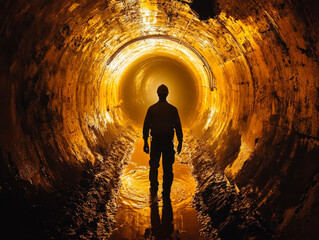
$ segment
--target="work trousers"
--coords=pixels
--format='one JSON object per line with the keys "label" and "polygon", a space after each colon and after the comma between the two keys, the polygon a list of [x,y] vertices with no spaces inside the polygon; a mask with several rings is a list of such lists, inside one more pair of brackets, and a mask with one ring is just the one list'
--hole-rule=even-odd
{"label": "work trousers", "polygon": [[159,163],[161,155],[162,155],[163,176],[163,192],[169,194],[171,189],[171,187],[173,180],[173,170],[172,166],[175,160],[175,152],[174,147],[173,140],[167,140],[165,141],[152,139],[151,144],[150,159],[149,163],[150,167],[149,179],[151,184],[151,189],[153,189],[157,190],[158,186],[158,173]]}

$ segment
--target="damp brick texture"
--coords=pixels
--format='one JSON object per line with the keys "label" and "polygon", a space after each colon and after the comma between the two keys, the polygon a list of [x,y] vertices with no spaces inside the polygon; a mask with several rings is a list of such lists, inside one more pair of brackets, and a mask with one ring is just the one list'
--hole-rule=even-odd
{"label": "damp brick texture", "polygon": [[184,1],[154,0],[40,1],[39,0],[0,1],[0,192],[1,230],[12,239],[22,239],[22,235],[33,239],[107,239],[114,228],[115,198],[119,188],[120,176],[133,151],[134,142],[141,137],[141,126],[147,107],[158,98],[149,92],[158,84],[156,76],[167,79],[170,90],[168,100],[179,108],[185,133],[185,150],[189,153],[197,185],[194,203],[204,226],[203,234],[212,238],[231,239],[232,233],[239,239],[259,238],[292,239],[318,239],[319,207],[319,67],[318,63],[319,7],[315,0],[284,1],[280,0],[202,0]]}

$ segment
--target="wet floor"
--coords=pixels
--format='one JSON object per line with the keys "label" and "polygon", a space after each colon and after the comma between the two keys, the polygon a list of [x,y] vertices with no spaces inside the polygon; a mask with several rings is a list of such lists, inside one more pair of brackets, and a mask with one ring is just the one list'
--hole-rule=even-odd
{"label": "wet floor", "polygon": [[122,184],[117,201],[119,208],[115,217],[116,221],[116,228],[111,238],[112,240],[129,239],[201,239],[199,231],[201,227],[197,219],[195,209],[191,206],[192,198],[194,194],[196,185],[195,181],[191,174],[191,168],[181,162],[187,162],[187,155],[184,154],[176,155],[175,162],[173,166],[174,175],[174,179],[171,192],[171,201],[163,201],[161,195],[162,190],[161,186],[162,182],[162,165],[159,169],[159,186],[158,197],[150,200],[148,172],[149,174],[149,155],[143,152],[143,140],[141,139],[135,143],[135,149],[132,155],[131,159],[122,176]]}

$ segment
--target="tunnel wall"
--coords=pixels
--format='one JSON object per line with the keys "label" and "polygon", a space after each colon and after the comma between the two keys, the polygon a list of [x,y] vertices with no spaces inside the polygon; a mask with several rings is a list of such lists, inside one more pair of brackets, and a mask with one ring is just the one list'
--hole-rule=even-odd
{"label": "tunnel wall", "polygon": [[[200,173],[202,166],[208,167],[203,174],[219,170],[257,205],[262,215],[272,223],[272,227],[284,237],[310,235],[318,221],[317,203],[318,181],[318,102],[318,20],[315,14],[318,8],[310,1],[217,1],[216,15],[205,22],[195,17],[183,41],[190,43],[201,52],[211,66],[218,89],[210,92],[194,128],[187,134],[193,137],[194,155],[204,151],[208,153],[207,158],[194,159],[194,165]],[[113,155],[108,154],[118,144],[125,145],[133,142],[137,135],[134,127],[124,125],[122,110],[117,107],[116,82],[107,82],[112,72],[105,72],[105,62],[123,43],[146,34],[163,33],[177,37],[182,36],[191,16],[188,5],[174,1],[170,4],[157,4],[153,10],[160,21],[153,26],[145,24],[145,17],[137,10],[146,1],[138,1],[128,4],[124,1],[91,1],[69,2],[51,1],[19,1],[1,2],[0,56],[1,68],[0,78],[1,108],[3,116],[0,121],[1,135],[1,188],[14,188],[22,182],[34,188],[50,192],[80,182],[82,172],[106,161],[112,169],[122,160],[127,151],[115,149]],[[311,224],[306,224],[306,219],[312,219]]]}
{"label": "tunnel wall", "polygon": [[[318,222],[317,198],[318,188],[318,115],[318,21],[315,14],[318,7],[315,3],[308,2],[248,1],[242,2],[228,1],[224,2],[218,1],[221,14],[215,17],[235,39],[243,54],[242,58],[231,59],[230,63],[225,63],[223,67],[229,76],[226,80],[234,82],[229,90],[239,92],[239,101],[246,97],[249,91],[243,92],[244,89],[252,88],[252,98],[241,108],[236,108],[231,118],[223,122],[220,118],[225,118],[225,115],[215,114],[212,124],[202,138],[190,144],[208,147],[200,147],[194,153],[194,165],[199,174],[208,176],[200,181],[200,186],[210,179],[208,167],[213,171],[219,169],[223,171],[229,180],[237,185],[242,193],[246,194],[266,219],[270,220],[272,228],[276,237],[284,239],[315,239],[318,233],[314,230]],[[239,70],[242,65],[248,65],[248,70],[240,81],[236,82],[241,71]],[[217,166],[202,157],[198,157],[203,150],[209,152],[205,156],[217,163]],[[250,31],[249,38],[244,38],[246,31]],[[224,130],[220,131],[222,121]],[[230,20],[237,23],[231,25]],[[228,96],[233,93],[229,91]]]}
{"label": "tunnel wall", "polygon": [[[74,7],[79,5],[70,3],[62,6],[56,2],[42,5],[37,1],[28,3],[21,1],[4,3],[2,19],[5,23],[2,33],[1,43],[3,51],[1,55],[3,71],[1,73],[2,94],[4,100],[2,106],[6,117],[1,120],[2,136],[2,157],[4,165],[3,172],[31,182],[31,184],[49,190],[55,189],[64,184],[75,183],[79,181],[78,173],[91,166],[97,161],[103,161],[103,155],[109,151],[109,146],[122,137],[117,133],[122,131],[124,135],[129,136],[129,130],[124,131],[118,124],[114,125],[106,106],[113,103],[105,101],[107,96],[101,91],[101,84],[108,93],[103,82],[103,65],[100,61],[104,60],[103,49],[97,53],[95,48],[100,47],[99,42],[94,42],[98,35],[93,28],[87,30],[90,25],[86,10],[72,19],[72,12]],[[84,9],[98,9],[103,5],[87,3]],[[75,27],[80,23],[83,29]],[[79,34],[71,31],[82,30]]]}

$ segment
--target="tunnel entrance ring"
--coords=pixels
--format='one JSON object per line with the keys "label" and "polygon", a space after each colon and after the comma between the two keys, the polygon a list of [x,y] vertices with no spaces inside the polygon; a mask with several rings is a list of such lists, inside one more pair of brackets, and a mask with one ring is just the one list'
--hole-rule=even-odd
{"label": "tunnel entrance ring", "polygon": [[[127,114],[128,106],[125,107],[125,95],[127,95],[127,86],[124,87],[130,79],[126,77],[128,69],[132,68],[138,62],[142,62],[147,59],[152,59],[153,62],[165,59],[171,62],[175,66],[179,65],[179,68],[184,68],[190,78],[192,78],[193,92],[193,100],[196,101],[196,105],[191,111],[193,112],[192,116],[187,116],[187,126],[190,127],[200,116],[200,114],[193,114],[202,112],[202,108],[210,99],[210,91],[216,87],[212,72],[209,64],[199,51],[194,48],[189,44],[179,39],[168,35],[150,35],[136,38],[125,43],[112,54],[107,60],[105,64],[105,72],[104,79],[109,83],[106,87],[108,92],[113,95],[114,105],[121,106],[115,111],[117,115],[124,115],[124,120],[128,119],[132,120],[132,114]],[[135,90],[142,89],[141,81],[134,81],[132,90],[141,95],[145,95],[145,89],[141,92]],[[146,114],[146,109],[143,110],[137,118],[133,118],[134,125],[141,127],[142,115]],[[143,104],[148,107],[151,102],[140,99]],[[156,101],[156,88],[151,98]],[[184,83],[181,80],[178,87],[182,88]],[[154,82],[154,76],[149,78],[150,82]],[[132,101],[135,96],[131,96],[127,101]],[[143,84],[147,85],[147,81],[143,81]]]}
{"label": "tunnel entrance ring", "polygon": [[209,88],[213,91],[216,87],[216,83],[211,68],[209,64],[205,58],[198,50],[188,43],[182,40],[172,36],[166,35],[148,35],[146,36],[142,36],[134,39],[124,44],[117,50],[116,50],[108,60],[106,64],[109,65],[113,60],[123,49],[136,42],[139,41],[147,39],[165,39],[176,42],[186,47],[195,53],[202,61],[207,74],[209,84]]}

